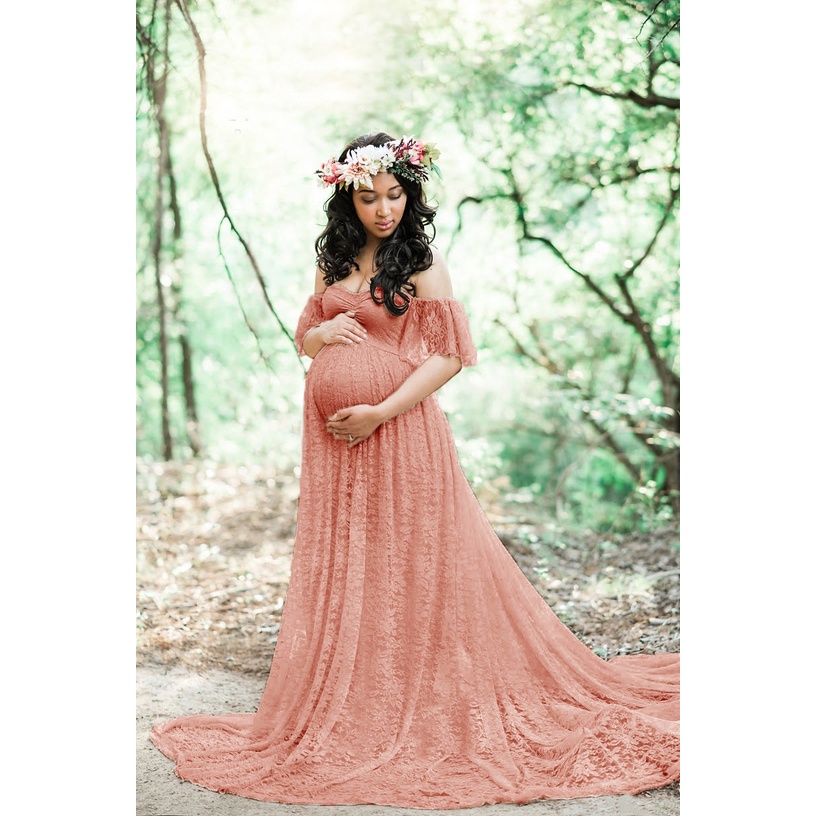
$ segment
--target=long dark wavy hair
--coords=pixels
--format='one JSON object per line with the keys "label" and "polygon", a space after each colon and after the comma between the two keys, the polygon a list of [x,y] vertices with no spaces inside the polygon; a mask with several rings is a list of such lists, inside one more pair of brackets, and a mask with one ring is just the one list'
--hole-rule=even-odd
{"label": "long dark wavy hair", "polygon": [[[375,274],[370,283],[371,298],[378,304],[384,304],[391,314],[400,315],[407,311],[410,296],[415,296],[415,286],[408,280],[411,276],[430,267],[434,258],[430,245],[435,236],[434,218],[437,210],[426,202],[424,191],[420,183],[398,176],[399,182],[406,194],[407,200],[403,216],[394,233],[381,241],[374,255]],[[323,274],[324,283],[328,286],[349,276],[355,268],[360,269],[354,260],[366,242],[366,233],[354,209],[351,190],[335,185],[334,191],[323,207],[329,222],[315,242],[317,265]],[[368,145],[380,147],[394,139],[385,132],[359,136],[347,145],[338,158],[339,163],[345,161],[349,151]],[[382,297],[377,296],[381,287]]]}

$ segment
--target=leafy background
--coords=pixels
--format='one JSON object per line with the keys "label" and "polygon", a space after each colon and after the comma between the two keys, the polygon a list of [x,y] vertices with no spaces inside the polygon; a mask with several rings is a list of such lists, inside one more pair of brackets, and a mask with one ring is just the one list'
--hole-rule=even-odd
{"label": "leafy background", "polygon": [[[466,305],[480,354],[480,366],[463,372],[439,393],[455,433],[464,469],[476,490],[493,490],[546,516],[555,527],[623,534],[675,527],[679,502],[679,11],[678,2],[509,0],[500,6],[485,0],[418,0],[401,9],[363,2],[138,0],[137,7],[137,453],[141,463],[196,460],[224,464],[260,464],[297,478],[303,365],[290,339],[313,280],[315,238],[322,226],[324,194],[311,173],[356,134],[382,129],[437,142],[444,181],[431,180],[428,193],[439,206],[436,243],[446,256],[457,295]],[[199,123],[203,96],[205,151]]]}

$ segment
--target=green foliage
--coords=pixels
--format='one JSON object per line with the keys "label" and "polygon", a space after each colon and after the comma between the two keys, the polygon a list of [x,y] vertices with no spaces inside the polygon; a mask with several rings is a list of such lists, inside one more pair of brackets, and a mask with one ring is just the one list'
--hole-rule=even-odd
{"label": "green foliage", "polygon": [[440,24],[420,29],[419,52],[426,56],[414,77],[434,105],[440,128],[453,119],[458,130],[456,180],[445,174],[459,209],[451,255],[452,266],[467,268],[465,297],[476,319],[487,372],[478,403],[463,401],[462,414],[468,433],[483,433],[500,444],[503,463],[514,484],[530,486],[585,524],[637,526],[639,519],[671,505],[664,461],[677,449],[679,306],[677,198],[679,166],[678,149],[678,4],[665,2],[654,9],[638,3],[512,2],[503,6],[501,20],[489,14],[489,2],[434,2]]}

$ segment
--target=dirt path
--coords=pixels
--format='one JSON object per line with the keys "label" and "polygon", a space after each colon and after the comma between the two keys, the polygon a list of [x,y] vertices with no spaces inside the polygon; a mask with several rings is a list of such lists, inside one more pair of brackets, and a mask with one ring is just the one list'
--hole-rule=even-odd
{"label": "dirt path", "polygon": [[181,780],[174,774],[172,762],[161,754],[149,741],[147,735],[154,722],[176,716],[198,713],[250,712],[255,710],[264,688],[265,679],[210,669],[199,674],[185,667],[145,664],[137,668],[137,816],[428,816],[434,814],[473,814],[477,816],[624,816],[678,816],[681,807],[678,791],[672,787],[634,796],[611,796],[588,799],[543,801],[520,806],[512,804],[490,805],[453,811],[439,811],[371,806],[315,806],[266,803],[226,794],[218,794]]}

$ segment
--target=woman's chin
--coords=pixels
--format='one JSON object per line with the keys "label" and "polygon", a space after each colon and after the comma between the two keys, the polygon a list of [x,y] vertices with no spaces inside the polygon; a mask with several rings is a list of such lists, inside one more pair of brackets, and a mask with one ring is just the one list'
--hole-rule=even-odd
{"label": "woman's chin", "polygon": [[397,230],[398,222],[392,221],[382,226],[376,225],[372,228],[367,230],[368,234],[377,239],[381,239],[389,237]]}

